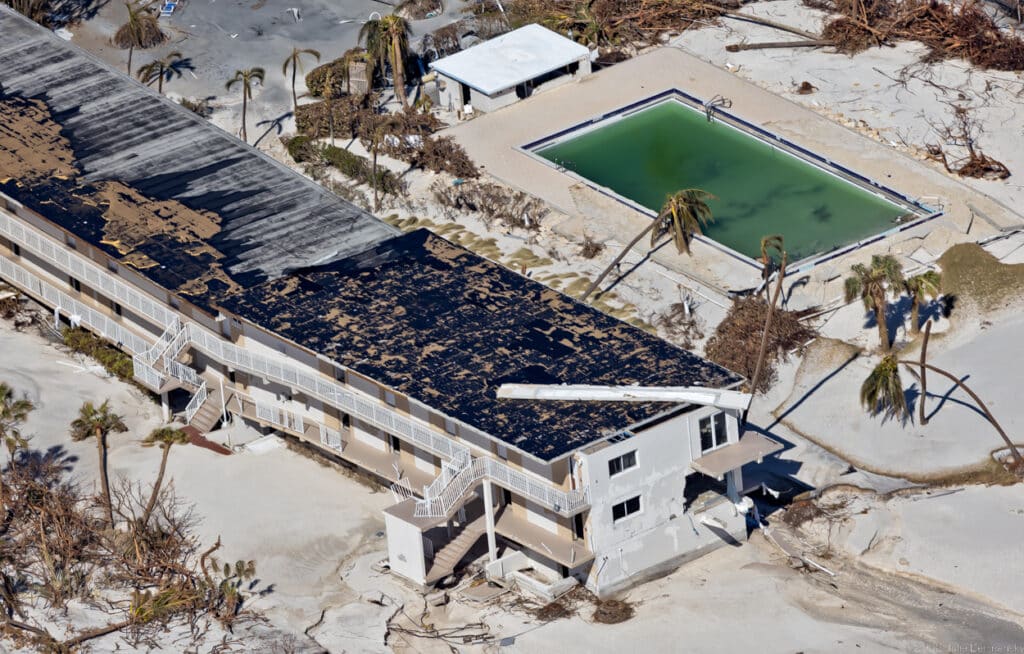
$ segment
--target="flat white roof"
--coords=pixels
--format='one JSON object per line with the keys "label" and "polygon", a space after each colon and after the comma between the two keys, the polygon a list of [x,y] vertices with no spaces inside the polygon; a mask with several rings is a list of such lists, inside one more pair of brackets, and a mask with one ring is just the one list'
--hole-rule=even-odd
{"label": "flat white roof", "polygon": [[589,56],[589,49],[537,24],[530,24],[452,55],[433,62],[430,67],[441,74],[487,95],[508,89]]}

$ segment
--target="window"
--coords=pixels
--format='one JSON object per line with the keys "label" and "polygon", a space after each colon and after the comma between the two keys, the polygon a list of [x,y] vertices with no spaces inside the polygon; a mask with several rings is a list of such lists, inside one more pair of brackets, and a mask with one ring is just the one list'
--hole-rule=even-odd
{"label": "window", "polygon": [[400,452],[402,448],[401,447],[401,441],[397,436],[393,435],[389,435],[389,438],[392,450],[395,452]]}
{"label": "window", "polygon": [[15,243],[14,242],[11,246],[12,252],[15,256],[20,256],[21,252],[19,244]]}
{"label": "window", "polygon": [[74,248],[76,247],[76,243],[75,238],[69,235],[66,235],[66,243],[70,248]]}
{"label": "window", "polygon": [[396,398],[395,393],[390,391],[386,390],[384,392],[384,401],[389,405],[393,407],[396,406]]}
{"label": "window", "polygon": [[714,415],[702,418],[699,423],[701,446],[702,453],[726,444],[728,438],[725,413],[720,412]]}
{"label": "window", "polygon": [[116,302],[112,302],[112,306],[114,313],[118,316],[123,316],[123,308],[120,304]]}
{"label": "window", "polygon": [[612,477],[637,465],[636,458],[636,451],[634,450],[625,453],[608,461],[609,472],[609,476]]}
{"label": "window", "polygon": [[108,270],[112,272],[116,273],[118,272],[118,268],[117,263],[112,260],[108,260],[107,263]]}
{"label": "window", "polygon": [[454,435],[457,433],[457,429],[455,421],[451,420],[452,419],[445,418],[445,430],[450,434]]}
{"label": "window", "polygon": [[612,509],[613,515],[613,521],[618,521],[630,515],[637,513],[641,510],[641,501],[640,496],[635,496],[637,497],[630,498],[620,503],[613,505]]}
{"label": "window", "polygon": [[80,281],[73,277],[69,277],[69,283],[72,288],[77,292],[81,292],[81,285]]}
{"label": "window", "polygon": [[507,447],[503,444],[498,443],[497,446],[497,456],[503,460],[507,460],[508,454]]}

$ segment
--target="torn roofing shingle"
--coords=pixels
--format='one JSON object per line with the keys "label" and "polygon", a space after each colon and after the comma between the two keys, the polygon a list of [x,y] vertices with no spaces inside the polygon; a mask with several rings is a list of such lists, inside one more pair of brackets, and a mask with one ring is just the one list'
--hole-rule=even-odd
{"label": "torn roofing shingle", "polygon": [[740,380],[727,370],[520,275],[421,229],[382,243],[361,254],[331,264],[296,271],[290,275],[229,296],[221,303],[225,309],[462,421],[540,459],[549,460],[664,411],[669,405],[604,402],[544,402],[496,399],[495,392],[501,383],[688,385],[725,387]]}
{"label": "torn roofing shingle", "polygon": [[[221,264],[230,277],[242,285],[276,277],[291,268],[342,257],[397,234],[397,230],[235,139],[193,113],[165,99],[5,7],[0,7],[0,88],[9,96],[43,101],[73,150],[82,185],[117,180],[155,201],[176,200],[189,209],[219,215],[219,231],[206,241],[222,257]],[[61,216],[62,207],[52,204],[54,189],[4,184],[3,192],[94,243],[103,226],[89,223],[97,215]],[[171,271],[190,262],[174,259],[174,248],[151,247],[164,253],[158,263]]]}

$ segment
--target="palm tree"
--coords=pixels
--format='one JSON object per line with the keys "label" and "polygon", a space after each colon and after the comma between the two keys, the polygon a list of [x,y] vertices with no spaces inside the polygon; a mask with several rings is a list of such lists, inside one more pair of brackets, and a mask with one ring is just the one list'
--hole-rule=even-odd
{"label": "palm tree", "polygon": [[115,32],[112,40],[117,47],[129,50],[127,70],[131,76],[133,52],[135,48],[145,49],[158,45],[166,40],[166,35],[160,30],[157,17],[150,7],[139,2],[125,2],[128,15],[127,21]]}
{"label": "palm tree", "polygon": [[254,80],[262,84],[265,77],[265,72],[263,68],[256,67],[245,70],[236,70],[234,77],[226,83],[226,90],[230,91],[235,84],[241,84],[242,88],[243,101],[242,108],[242,121],[241,136],[243,141],[247,142],[247,130],[246,126],[247,104],[252,97],[252,87]]}
{"label": "palm tree", "polygon": [[698,189],[685,189],[668,196],[656,218],[630,242],[600,274],[581,297],[584,302],[600,284],[610,271],[618,265],[624,257],[646,234],[651,233],[651,248],[665,234],[671,232],[673,240],[679,253],[690,253],[690,244],[694,234],[702,234],[702,227],[714,221],[712,213],[707,201],[715,198],[711,193]]}
{"label": "palm tree", "polygon": [[886,319],[887,297],[903,286],[902,266],[892,255],[873,255],[869,267],[859,263],[851,267],[852,276],[845,280],[845,298],[848,303],[859,297],[867,308],[874,311],[880,340],[883,350],[887,352],[890,348],[890,340]]}
{"label": "palm tree", "polygon": [[915,335],[920,333],[919,315],[920,305],[929,297],[936,298],[940,295],[941,275],[932,269],[923,273],[913,276],[905,280],[904,288],[911,299],[911,333]]}
{"label": "palm tree", "polygon": [[[767,352],[767,345],[774,313],[782,289],[787,260],[787,254],[784,248],[783,236],[779,235],[764,236],[761,241],[762,255],[769,261],[766,244],[780,253],[780,266],[774,292],[768,305],[759,353],[751,383],[751,397],[748,403],[747,412],[753,399],[753,395],[757,393],[764,362]],[[768,282],[766,278],[766,294],[768,287]],[[743,418],[745,423],[746,417],[746,411]]]}
{"label": "palm tree", "polygon": [[911,367],[919,366],[947,378],[969,395],[985,415],[988,420],[995,428],[1008,447],[1015,461],[1014,467],[1021,469],[1024,464],[1024,460],[1015,444],[1011,441],[1001,426],[981,399],[965,384],[951,373],[923,361],[912,361],[898,360],[895,355],[888,354],[881,361],[871,372],[862,385],[860,395],[861,402],[872,415],[883,413],[888,416],[904,419],[910,416],[898,371],[900,365]]}
{"label": "palm tree", "polygon": [[159,445],[162,450],[162,456],[158,474],[140,522],[141,527],[145,528],[148,523],[157,501],[162,484],[171,447],[175,444],[186,444],[190,441],[188,434],[180,429],[169,427],[161,427],[152,431],[142,442],[143,446],[148,447]]}
{"label": "palm tree", "polygon": [[309,55],[314,57],[317,62],[319,62],[321,55],[319,51],[312,49],[301,49],[293,47],[291,54],[286,59],[283,64],[282,70],[282,74],[287,77],[289,66],[291,69],[291,87],[293,98],[293,112],[297,110],[296,79],[298,71],[302,68],[301,59],[302,55]]}
{"label": "palm tree", "polygon": [[764,282],[764,291],[766,300],[768,299],[770,291],[768,280],[769,281],[773,261],[772,251],[780,255],[783,253],[783,236],[778,234],[763,236],[760,243],[762,270],[762,275]]}
{"label": "palm tree", "polygon": [[884,414],[886,418],[906,419],[908,412],[906,400],[899,374],[899,362],[894,355],[886,355],[872,371],[862,384],[860,391],[860,402],[871,415]]}
{"label": "palm tree", "polygon": [[[27,439],[20,433],[20,425],[25,422],[29,414],[34,408],[33,403],[26,398],[17,399],[12,388],[7,383],[0,383],[0,437],[3,441],[9,453],[12,467],[15,463],[15,458],[18,450],[27,447]],[[2,474],[0,474],[0,507],[6,508],[6,497]]]}
{"label": "palm tree", "polygon": [[141,67],[137,71],[138,79],[148,86],[156,80],[158,87],[158,92],[162,94],[162,87],[165,80],[169,81],[174,77],[181,77],[182,73],[181,70],[185,61],[182,57],[182,53],[178,52],[171,52],[161,59],[157,59]]}
{"label": "palm tree", "polygon": [[114,523],[112,506],[107,469],[107,435],[112,432],[126,433],[127,428],[121,416],[110,410],[109,400],[105,400],[99,407],[95,407],[91,402],[85,402],[80,409],[79,416],[71,424],[71,436],[74,441],[82,441],[94,436],[96,441],[103,498],[107,515],[108,524],[112,527]]}
{"label": "palm tree", "polygon": [[408,39],[411,33],[410,28],[406,20],[399,16],[392,14],[375,20],[371,20],[364,24],[359,33],[359,40],[365,43],[366,51],[381,63],[387,61],[391,64],[394,80],[395,93],[403,108],[407,108],[407,99],[405,94],[404,63],[408,50]]}

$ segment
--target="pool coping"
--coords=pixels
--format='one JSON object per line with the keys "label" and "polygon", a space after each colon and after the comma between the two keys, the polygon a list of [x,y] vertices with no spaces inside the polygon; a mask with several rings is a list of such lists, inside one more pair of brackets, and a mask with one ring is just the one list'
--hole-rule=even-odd
{"label": "pool coping", "polygon": [[[893,235],[913,228],[942,216],[945,212],[940,208],[934,208],[865,176],[740,117],[709,101],[704,101],[675,87],[670,87],[662,91],[609,111],[600,114],[519,146],[514,149],[570,178],[582,183],[597,192],[650,218],[656,217],[657,213],[616,192],[551,161],[539,155],[538,150],[575,133],[584,133],[611,119],[621,119],[661,103],[674,100],[693,110],[705,113],[727,125],[820,169],[867,192],[880,196],[888,202],[904,208],[918,217],[858,241],[787,264],[789,273],[800,273]],[[763,263],[701,234],[695,234],[694,238],[758,271],[763,271]]]}

